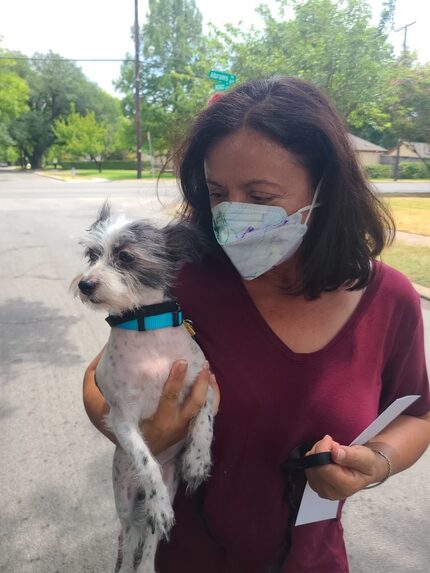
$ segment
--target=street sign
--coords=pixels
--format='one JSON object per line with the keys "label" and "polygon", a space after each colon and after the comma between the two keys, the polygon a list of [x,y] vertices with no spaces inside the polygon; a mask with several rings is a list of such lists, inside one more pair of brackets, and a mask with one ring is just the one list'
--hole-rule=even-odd
{"label": "street sign", "polygon": [[215,91],[223,91],[227,89],[228,89],[229,85],[225,83],[216,83],[214,87]]}
{"label": "street sign", "polygon": [[236,75],[216,70],[210,70],[209,74],[208,75],[209,79],[215,80],[216,81],[220,83],[223,83],[227,85],[231,85],[236,81],[237,77]]}

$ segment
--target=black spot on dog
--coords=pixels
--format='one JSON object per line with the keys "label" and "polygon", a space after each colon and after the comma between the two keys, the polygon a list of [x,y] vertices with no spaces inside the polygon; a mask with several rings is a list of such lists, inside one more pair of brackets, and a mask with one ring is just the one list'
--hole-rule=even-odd
{"label": "black spot on dog", "polygon": [[152,530],[152,534],[155,534],[155,523],[152,517],[148,517],[147,520],[148,525],[151,529]]}
{"label": "black spot on dog", "polygon": [[150,494],[150,499],[153,499],[157,494],[156,490],[154,489],[153,489]]}
{"label": "black spot on dog", "polygon": [[143,455],[142,460],[143,465],[145,465],[146,466],[148,462],[148,457],[145,455]]}

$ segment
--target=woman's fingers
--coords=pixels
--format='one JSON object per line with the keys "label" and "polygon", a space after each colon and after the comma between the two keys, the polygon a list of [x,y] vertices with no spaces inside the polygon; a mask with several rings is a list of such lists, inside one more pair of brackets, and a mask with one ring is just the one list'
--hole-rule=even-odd
{"label": "woman's fingers", "polygon": [[174,412],[178,407],[179,397],[182,390],[188,365],[185,360],[179,360],[174,362],[171,369],[167,380],[163,389],[158,408],[158,413],[162,413],[168,415]]}
{"label": "woman's fingers", "polygon": [[211,373],[210,378],[210,385],[212,388],[214,396],[213,401],[213,414],[215,415],[218,413],[221,396],[220,395],[220,390],[216,380],[215,375]]}
{"label": "woman's fingers", "polygon": [[212,383],[211,378],[211,374],[207,360],[203,366],[203,368],[198,375],[191,389],[190,394],[183,405],[181,415],[187,420],[193,419],[205,403],[207,398],[208,390],[209,385]]}

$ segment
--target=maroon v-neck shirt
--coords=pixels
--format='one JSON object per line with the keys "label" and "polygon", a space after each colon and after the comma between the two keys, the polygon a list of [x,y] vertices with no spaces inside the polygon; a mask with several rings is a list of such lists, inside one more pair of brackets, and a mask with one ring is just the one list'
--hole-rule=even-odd
{"label": "maroon v-neck shirt", "polygon": [[[422,322],[419,299],[409,281],[398,272],[381,263],[376,263],[374,276],[349,320],[335,337],[321,350],[307,354],[294,353],[275,335],[256,308],[231,264],[210,260],[200,265],[188,265],[183,269],[175,293],[187,317],[193,320],[198,339],[216,375],[221,391],[221,406],[216,418],[212,476],[193,496],[187,496],[181,486],[175,501],[176,524],[172,532],[170,542],[161,544],[156,558],[159,573],[267,573],[277,559],[287,536],[288,506],[285,496],[285,479],[280,469],[281,464],[299,444],[318,441],[327,433],[342,444],[348,444],[384,409],[397,398],[411,393],[424,396],[405,413],[420,416],[430,410],[429,388],[425,365]],[[294,528],[291,548],[282,569],[283,573],[347,573],[348,566],[340,520],[334,519]]]}

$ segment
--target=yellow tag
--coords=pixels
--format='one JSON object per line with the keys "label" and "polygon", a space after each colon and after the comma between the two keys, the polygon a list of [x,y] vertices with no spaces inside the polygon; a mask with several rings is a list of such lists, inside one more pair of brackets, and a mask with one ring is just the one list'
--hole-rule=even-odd
{"label": "yellow tag", "polygon": [[188,319],[185,319],[183,322],[189,334],[193,337],[197,334],[196,333],[192,325],[192,321]]}

